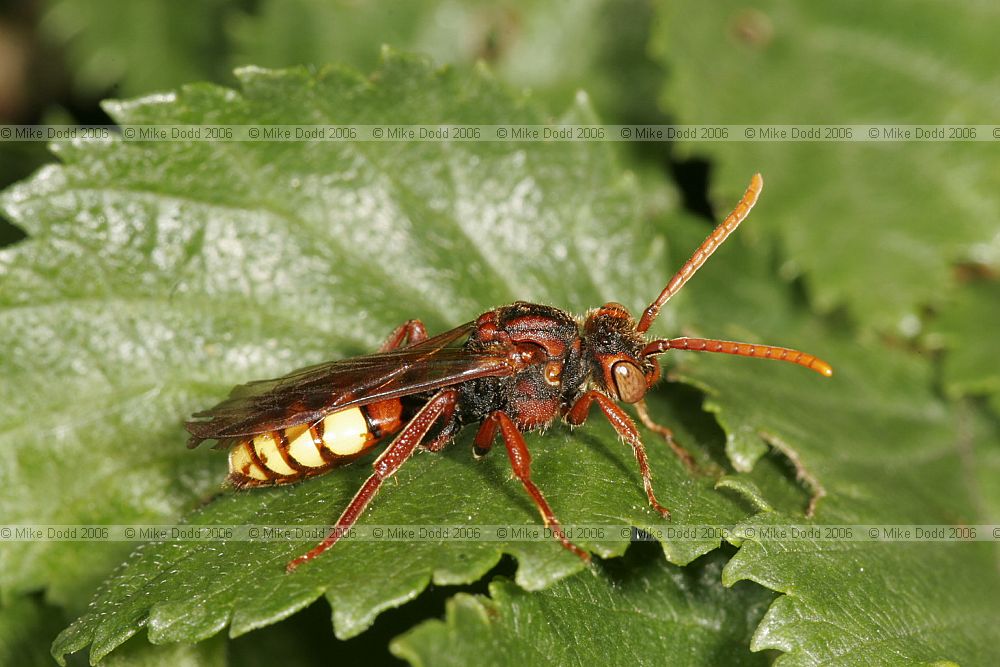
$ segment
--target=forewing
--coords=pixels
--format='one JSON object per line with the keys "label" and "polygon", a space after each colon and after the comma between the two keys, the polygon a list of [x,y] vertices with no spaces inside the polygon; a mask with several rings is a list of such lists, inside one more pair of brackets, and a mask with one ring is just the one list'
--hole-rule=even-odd
{"label": "forewing", "polygon": [[313,422],[334,411],[358,405],[430,391],[480,377],[511,375],[513,371],[505,355],[471,352],[461,348],[447,346],[467,334],[473,326],[469,323],[416,345],[402,349],[310,366],[276,379],[252,382],[235,388],[227,399],[210,409],[196,414],[185,426],[192,435],[188,445],[192,447],[207,439],[230,440]]}

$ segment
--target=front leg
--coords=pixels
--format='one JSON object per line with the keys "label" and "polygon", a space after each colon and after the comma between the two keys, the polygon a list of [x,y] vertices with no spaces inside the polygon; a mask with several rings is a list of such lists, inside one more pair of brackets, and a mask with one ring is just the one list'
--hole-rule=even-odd
{"label": "front leg", "polygon": [[629,416],[605,394],[594,390],[590,390],[583,394],[566,413],[566,419],[569,424],[576,426],[583,424],[587,417],[592,402],[596,401],[608,420],[622,438],[631,445],[643,480],[644,488],[651,506],[665,518],[670,518],[670,512],[665,506],[661,505],[655,496],[647,456],[636,426]]}

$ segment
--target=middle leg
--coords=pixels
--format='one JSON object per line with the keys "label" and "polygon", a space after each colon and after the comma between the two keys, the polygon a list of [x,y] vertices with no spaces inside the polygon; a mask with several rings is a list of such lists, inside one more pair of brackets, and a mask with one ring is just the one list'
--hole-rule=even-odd
{"label": "middle leg", "polygon": [[[585,562],[590,563],[590,554],[573,543],[566,537],[559,522],[541,492],[531,479],[530,469],[531,457],[521,432],[505,412],[497,411],[491,414],[483,424],[476,438],[478,446],[480,439],[480,435],[492,437],[498,426],[505,444],[514,474],[520,481],[534,502],[542,517],[546,527],[550,528],[566,549],[574,553]],[[486,425],[493,421],[492,427]]]}
{"label": "middle leg", "polygon": [[698,472],[698,466],[691,454],[681,445],[677,442],[671,429],[655,422],[649,414],[645,400],[641,400],[634,404],[640,420],[647,428],[663,437],[672,450],[685,465],[690,472]]}

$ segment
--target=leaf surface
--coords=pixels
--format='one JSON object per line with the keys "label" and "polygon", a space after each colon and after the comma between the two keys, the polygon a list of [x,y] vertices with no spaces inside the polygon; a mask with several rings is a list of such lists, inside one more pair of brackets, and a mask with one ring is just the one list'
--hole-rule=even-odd
{"label": "leaf surface", "polygon": [[481,662],[486,655],[490,665],[519,665],[553,661],[566,665],[590,665],[600,655],[610,664],[650,665],[769,664],[768,655],[748,653],[745,645],[773,595],[765,589],[743,583],[726,590],[719,579],[727,555],[717,551],[682,569],[651,556],[650,550],[636,546],[622,559],[603,562],[595,573],[582,572],[538,593],[528,593],[501,577],[490,584],[490,597],[461,594],[449,601],[445,621],[427,621],[392,643],[393,653],[415,665],[466,665]]}
{"label": "leaf surface", "polygon": [[78,93],[91,97],[100,95],[114,86],[121,93],[130,95],[168,89],[189,81],[210,78],[222,80],[229,76],[224,64],[225,41],[222,34],[225,17],[234,11],[227,0],[208,0],[187,7],[165,0],[123,4],[107,0],[48,0],[40,23],[41,33],[49,41],[67,51],[67,62]]}
{"label": "leaf surface", "polygon": [[[578,311],[614,299],[639,310],[664,282],[663,239],[642,219],[633,182],[618,172],[606,146],[579,143],[124,142],[56,144],[62,162],[3,194],[2,207],[31,237],[0,255],[3,366],[11,382],[3,385],[4,490],[0,507],[15,523],[154,523],[171,520],[211,498],[224,473],[224,456],[207,450],[187,451],[181,423],[188,414],[221,398],[233,384],[283,373],[303,364],[372,350],[397,323],[418,316],[435,332],[521,297]],[[381,612],[416,596],[429,582],[458,583],[479,579],[506,552],[518,558],[517,583],[537,590],[583,566],[554,542],[348,543],[290,577],[283,565],[311,543],[163,543],[143,545],[108,579],[85,614],[54,644],[56,656],[90,645],[94,662],[146,626],[153,643],[201,641],[229,625],[234,636],[283,618],[325,594],[334,607],[334,626],[341,637],[358,634]],[[239,72],[242,91],[197,84],[180,91],[106,106],[121,124],[542,122],[541,114],[482,74],[433,70],[420,60],[390,54],[370,79],[344,69]],[[596,420],[572,434],[562,427],[531,437],[534,477],[565,523],[610,524],[624,529],[581,544],[607,556],[624,552],[631,527],[666,523],[648,507],[631,454],[606,423]],[[363,518],[373,524],[537,524],[540,520],[501,454],[477,464],[471,458],[469,432],[444,454],[415,456]],[[371,459],[296,487],[227,494],[186,515],[191,524],[329,524],[366,477]],[[1,586],[16,592],[45,587],[50,598],[79,611],[89,591],[131,547],[125,543],[24,542],[4,549]],[[747,506],[738,496],[714,491],[712,476],[692,477],[653,434],[648,434],[657,489],[680,523],[731,523],[746,516]],[[663,540],[668,559],[683,564],[718,546],[720,540]],[[583,100],[566,115],[566,121],[594,120]],[[671,414],[661,397],[653,408]],[[44,426],[30,416],[49,415]]]}
{"label": "leaf surface", "polygon": [[996,414],[1000,415],[1000,371],[997,366],[995,349],[982,336],[1000,330],[1000,283],[993,279],[982,279],[969,282],[953,293],[937,315],[928,325],[927,344],[943,351],[942,370],[942,379],[949,394],[955,396],[984,396],[991,404]]}
{"label": "leaf surface", "polygon": [[[696,335],[709,333],[756,342],[800,345],[833,363],[835,376],[825,381],[790,368],[761,368],[756,360],[738,363],[718,355],[677,354],[673,374],[704,387],[707,405],[728,433],[727,447],[734,462],[747,469],[768,446],[785,453],[807,485],[822,493],[813,519],[785,510],[760,513],[743,524],[757,529],[725,567],[726,584],[749,579],[785,594],[777,599],[754,634],[753,649],[781,649],[778,665],[917,663],[953,660],[963,664],[988,663],[998,655],[991,638],[1000,619],[1000,581],[997,546],[989,541],[878,541],[799,538],[788,531],[792,525],[895,524],[933,524],[948,528],[996,522],[1000,512],[995,480],[1000,472],[997,421],[974,405],[948,402],[935,393],[932,365],[918,355],[861,338],[848,338],[803,316],[794,299],[761,287],[777,265],[765,244],[746,233],[721,250],[713,262],[725,262],[728,272],[706,268],[689,286],[680,305]],[[725,291],[729,308],[722,313],[703,304]]]}
{"label": "leaf surface", "polygon": [[[333,62],[350,64],[365,71],[376,64],[379,43],[429,55],[435,62],[469,66],[479,61],[486,62],[499,79],[518,89],[529,89],[533,98],[555,113],[565,107],[578,90],[586,90],[605,122],[661,122],[654,102],[663,73],[645,51],[654,9],[642,0],[580,0],[576,2],[508,0],[501,3],[467,0],[443,3],[432,0],[413,0],[401,5],[352,2],[348,0],[264,0],[259,6],[230,23],[235,65],[250,63],[272,67]],[[628,78],[621,76],[622,69],[628,70]]]}
{"label": "leaf surface", "polygon": [[[659,5],[660,30],[653,45],[669,72],[661,102],[680,124],[848,125],[854,123],[957,125],[989,123],[1000,99],[990,37],[997,23],[996,8],[986,3],[962,4],[888,2],[800,3],[789,0],[771,0],[749,7],[743,2],[664,2]],[[1000,156],[993,142],[911,141],[868,142],[867,137],[816,142],[768,140],[748,141],[736,136],[725,142],[679,142],[678,157],[711,157],[714,166],[712,199],[721,207],[736,196],[749,171],[765,173],[769,212],[754,222],[779,238],[787,255],[782,273],[803,276],[818,307],[827,312],[842,306],[865,327],[911,336],[920,332],[920,308],[941,302],[954,286],[949,264],[962,259],[997,266],[1000,262],[1000,241],[995,222],[1000,216]]]}

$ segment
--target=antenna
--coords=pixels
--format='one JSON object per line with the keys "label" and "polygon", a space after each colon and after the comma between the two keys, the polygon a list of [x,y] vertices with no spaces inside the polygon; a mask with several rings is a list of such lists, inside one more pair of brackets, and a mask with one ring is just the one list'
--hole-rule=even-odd
{"label": "antenna", "polygon": [[779,360],[801,365],[829,378],[833,375],[832,367],[826,362],[810,354],[788,348],[711,339],[681,337],[681,338],[654,340],[643,349],[642,356],[657,355],[672,349],[722,353],[743,356]]}
{"label": "antenna", "polygon": [[[645,333],[655,320],[661,308],[672,296],[678,292],[747,216],[757,201],[763,186],[762,176],[757,172],[752,177],[748,188],[735,208],[695,251],[691,257],[672,278],[657,299],[645,310],[637,328],[638,332]],[[832,376],[833,370],[829,364],[813,355],[789,348],[712,339],[680,337],[680,338],[653,340],[642,351],[642,357],[661,354],[669,350],[681,350],[711,352],[779,360],[801,365],[827,377]]]}
{"label": "antenna", "polygon": [[757,201],[763,186],[763,180],[760,173],[755,173],[751,179],[749,186],[738,204],[722,223],[718,225],[681,268],[672,278],[659,296],[644,312],[637,327],[638,332],[645,333],[655,320],[664,304],[685,285],[688,281],[747,216]]}

